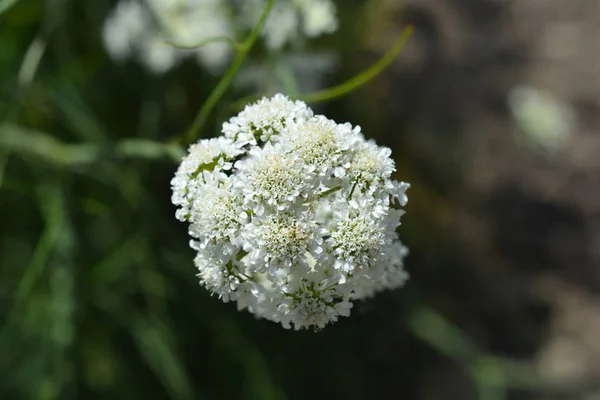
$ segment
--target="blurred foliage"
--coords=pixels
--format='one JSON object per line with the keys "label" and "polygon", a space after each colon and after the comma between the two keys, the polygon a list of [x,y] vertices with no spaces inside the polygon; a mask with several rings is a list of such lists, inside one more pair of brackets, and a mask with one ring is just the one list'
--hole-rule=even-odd
{"label": "blurred foliage", "polygon": [[[530,387],[536,384],[528,366],[486,354],[439,314],[427,307],[427,301],[412,282],[402,291],[387,293],[353,311],[353,316],[319,333],[291,332],[222,303],[197,284],[185,226],[174,219],[168,183],[184,150],[171,142],[188,127],[219,78],[203,73],[194,63],[186,63],[161,78],[150,75],[134,63],[115,65],[107,59],[99,35],[104,18],[115,2],[104,0],[1,0],[0,5],[0,261],[0,398],[13,399],[138,399],[228,399],[279,399],[322,398],[365,399],[383,395],[393,381],[397,397],[415,395],[429,367],[445,357],[463,368],[482,399],[503,399],[510,387]],[[360,30],[347,28],[361,11],[360,1],[339,2],[342,30],[329,40],[345,56],[356,49]],[[393,333],[396,347],[383,358],[403,365],[400,376],[373,357],[379,338]],[[217,135],[217,126],[236,100],[253,93],[225,93],[205,131]],[[418,248],[427,231],[404,225],[406,242]],[[335,78],[336,83],[360,72],[356,66],[344,66]],[[337,115],[351,115],[338,101],[331,108]],[[410,175],[399,159],[400,169]]]}

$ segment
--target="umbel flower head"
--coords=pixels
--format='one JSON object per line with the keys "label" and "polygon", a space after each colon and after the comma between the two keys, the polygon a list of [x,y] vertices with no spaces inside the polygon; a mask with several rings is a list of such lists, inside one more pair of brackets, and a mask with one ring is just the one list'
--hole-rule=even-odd
{"label": "umbel flower head", "polygon": [[407,250],[398,239],[396,232],[407,200],[405,193],[410,184],[392,180],[391,175],[395,169],[390,150],[365,139],[358,127],[337,123],[321,115],[315,115],[307,105],[279,94],[250,105],[223,125],[223,137],[202,140],[191,146],[172,180],[173,202],[178,208],[176,218],[189,223],[191,247],[198,253],[194,261],[202,284],[225,301],[236,301],[240,310],[246,308],[257,316],[281,323],[285,328],[321,328],[343,316],[349,316],[353,301],[374,295],[378,291],[401,287],[408,278],[402,263]]}

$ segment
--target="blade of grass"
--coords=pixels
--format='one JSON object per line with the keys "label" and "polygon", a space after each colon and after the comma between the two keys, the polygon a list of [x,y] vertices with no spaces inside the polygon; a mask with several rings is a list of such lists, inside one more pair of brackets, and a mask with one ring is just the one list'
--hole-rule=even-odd
{"label": "blade of grass", "polygon": [[18,74],[18,82],[21,87],[28,87],[32,82],[44,54],[46,47],[46,41],[39,37],[36,37],[29,46],[26,52]]}
{"label": "blade of grass", "polygon": [[116,149],[116,153],[120,156],[130,158],[154,159],[167,158],[177,163],[181,162],[181,158],[185,156],[186,152],[179,146],[175,144],[166,144],[152,140],[142,139],[124,139],[117,144]]}
{"label": "blade of grass", "polygon": [[50,300],[51,320],[50,333],[52,345],[52,380],[57,387],[59,392],[64,394],[70,390],[74,374],[73,360],[70,356],[70,349],[73,343],[75,335],[75,327],[73,319],[76,301],[74,291],[74,272],[75,266],[73,262],[76,249],[75,239],[76,235],[69,220],[68,210],[64,210],[61,214],[62,220],[58,240],[49,265],[50,273]]}
{"label": "blade of grass", "polygon": [[[8,113],[0,123],[0,133],[4,132],[8,122],[13,119],[19,105],[19,101],[24,91],[27,90],[33,81],[36,72],[41,62],[47,43],[38,36],[32,42],[27,49],[19,70],[18,77],[19,86],[13,102]],[[6,140],[10,144],[3,149],[0,149],[0,189],[2,186],[6,165],[12,150],[12,141],[14,137],[14,131],[9,131]],[[9,3],[5,1],[0,4],[0,16],[2,13],[2,4]]]}
{"label": "blade of grass", "polygon": [[155,160],[166,158],[178,163],[185,154],[182,148],[174,144],[168,144],[146,139],[125,139],[119,142],[115,146],[87,143],[68,144],[44,132],[27,129],[14,124],[6,124],[0,127],[0,149],[12,149],[15,153],[34,158],[61,167],[75,167],[105,160],[109,157],[136,158]]}
{"label": "blade of grass", "polygon": [[[459,328],[455,327],[442,316],[435,311],[422,306],[409,320],[409,327],[415,336],[427,343],[447,357],[457,362],[472,378],[475,382],[480,398],[484,400],[493,399],[504,399],[505,390],[506,386],[501,371],[498,371],[497,365],[489,362],[490,358],[488,358],[478,349],[476,345],[466,338]],[[489,380],[491,370],[494,380]]]}
{"label": "blade of grass", "polygon": [[65,210],[61,191],[57,185],[48,184],[48,189],[44,195],[44,202],[47,206],[46,226],[38,242],[30,263],[26,269],[17,289],[16,298],[16,304],[18,304],[26,299],[30,294],[43,272],[49,258],[57,243],[62,227],[62,222]]}
{"label": "blade of grass", "polygon": [[4,0],[0,1],[0,15],[1,15],[17,3],[20,0]]}
{"label": "blade of grass", "polygon": [[91,144],[67,144],[46,133],[27,129],[14,124],[7,124],[0,128],[0,148],[11,148],[14,153],[20,154],[28,157],[32,157],[59,167],[65,167],[91,163],[100,158],[100,148]]}
{"label": "blade of grass", "polygon": [[140,352],[169,393],[171,398],[185,400],[193,398],[192,391],[192,387],[186,374],[184,366],[180,362],[180,358],[177,354],[174,341],[166,327],[159,321],[156,318],[137,315],[130,324],[130,328]]}
{"label": "blade of grass", "polygon": [[270,400],[285,400],[286,396],[282,390],[276,386],[272,379],[268,364],[257,347],[240,334],[240,330],[231,319],[223,317],[217,320],[214,327],[216,336],[219,340],[222,346],[236,355],[236,358],[240,360],[244,368],[246,376],[246,381],[252,394],[252,398]]}
{"label": "blade of grass", "polygon": [[487,354],[476,346],[472,341],[468,339],[458,327],[454,326],[441,315],[435,311],[426,307],[422,307],[409,318],[408,325],[415,336],[449,358],[454,360],[466,370],[475,382],[481,399],[489,399],[493,400],[506,398],[507,388],[515,388],[532,390],[548,389],[552,387],[552,382],[543,382],[537,374],[534,367],[529,364]]}
{"label": "blade of grass", "polygon": [[59,89],[57,88],[50,93],[50,99],[58,108],[62,113],[67,123],[75,134],[84,140],[99,143],[106,142],[110,139],[105,130],[90,110],[86,107],[85,103],[75,88],[69,82],[62,82]]}
{"label": "blade of grass", "polygon": [[110,250],[106,256],[89,270],[89,279],[94,283],[95,287],[100,288],[105,287],[124,278],[125,275],[131,273],[131,269],[136,263],[140,262],[142,254],[140,252],[141,247],[140,236],[133,236],[118,244],[115,248]]}
{"label": "blade of grass", "polygon": [[474,344],[464,337],[461,331],[449,323],[439,314],[433,310],[422,307],[409,319],[409,327],[415,336],[427,343],[449,358],[454,360],[461,364],[466,364],[479,357],[479,351]]}

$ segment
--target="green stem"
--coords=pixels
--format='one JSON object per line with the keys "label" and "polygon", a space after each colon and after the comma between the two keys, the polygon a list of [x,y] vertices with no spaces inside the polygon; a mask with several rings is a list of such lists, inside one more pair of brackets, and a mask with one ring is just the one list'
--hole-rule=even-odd
{"label": "green stem", "polygon": [[261,30],[276,0],[269,0],[257,24],[244,42],[242,48],[238,52],[229,69],[211,93],[197,115],[190,129],[184,137],[184,141],[189,143],[195,140],[204,126],[211,112],[228,89],[258,37]]}
{"label": "green stem", "polygon": [[343,188],[339,185],[324,191],[318,194],[317,197],[319,199],[324,197],[330,194],[338,191],[342,189]]}
{"label": "green stem", "polygon": [[315,103],[322,102],[340,97],[349,93],[364,85],[381,73],[384,69],[388,67],[392,62],[400,53],[414,32],[414,26],[408,25],[404,30],[401,36],[387,53],[376,63],[358,75],[339,85],[317,92],[301,96],[299,98],[307,103]]}
{"label": "green stem", "polygon": [[237,258],[236,256],[237,261],[241,261],[248,253],[247,251],[242,250],[237,256]]}
{"label": "green stem", "polygon": [[239,51],[243,51],[245,47],[244,43],[239,43],[234,41],[230,38],[225,36],[213,36],[215,37],[210,37],[194,45],[187,45],[179,44],[169,40],[165,40],[165,43],[176,48],[186,50],[193,50],[198,49],[202,47],[211,43],[218,42],[225,42],[229,44],[234,50]]}
{"label": "green stem", "polygon": [[320,291],[321,293],[326,292],[332,289],[337,286],[338,286],[338,283],[333,283],[335,284],[329,285],[329,286],[325,288]]}
{"label": "green stem", "polygon": [[352,198],[353,194],[358,183],[358,181],[356,181],[353,185],[349,194],[348,199],[349,201]]}
{"label": "green stem", "polygon": [[256,283],[256,280],[253,278],[249,276],[242,272],[239,272],[239,274],[243,277],[244,277],[249,281],[254,282],[252,283]]}
{"label": "green stem", "polygon": [[[297,98],[308,103],[318,103],[334,99],[343,96],[364,85],[374,78],[390,65],[393,60],[397,57],[414,32],[414,27],[410,25],[404,29],[403,33],[391,49],[376,63],[364,71],[345,82],[339,85],[317,92],[296,96],[292,93],[288,93],[289,97]],[[234,103],[231,109],[240,110],[246,105],[258,100],[264,96],[258,95],[250,95]]]}
{"label": "green stem", "polygon": [[292,293],[288,293],[284,291],[281,292],[281,293],[288,297],[289,297],[297,301],[299,301],[301,300],[300,296],[297,295]]}

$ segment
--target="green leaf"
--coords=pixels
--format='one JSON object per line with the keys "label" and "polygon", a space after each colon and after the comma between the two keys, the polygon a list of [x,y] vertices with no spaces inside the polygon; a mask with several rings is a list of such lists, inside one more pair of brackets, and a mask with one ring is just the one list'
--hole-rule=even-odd
{"label": "green leaf", "polygon": [[131,327],[134,338],[141,353],[169,393],[170,397],[177,400],[183,400],[192,399],[192,388],[185,371],[184,365],[180,363],[180,358],[177,354],[175,347],[175,343],[168,330],[160,321],[152,317],[147,317],[139,316],[133,319]]}
{"label": "green leaf", "polygon": [[47,189],[44,195],[44,201],[47,206],[46,217],[46,225],[34,252],[32,259],[25,271],[17,290],[17,303],[24,301],[31,293],[36,283],[41,276],[46,266],[51,253],[56,246],[63,227],[62,222],[65,210],[62,194],[58,185],[46,185]]}
{"label": "green leaf", "polygon": [[19,0],[0,0],[0,16],[10,8],[16,4]]}

